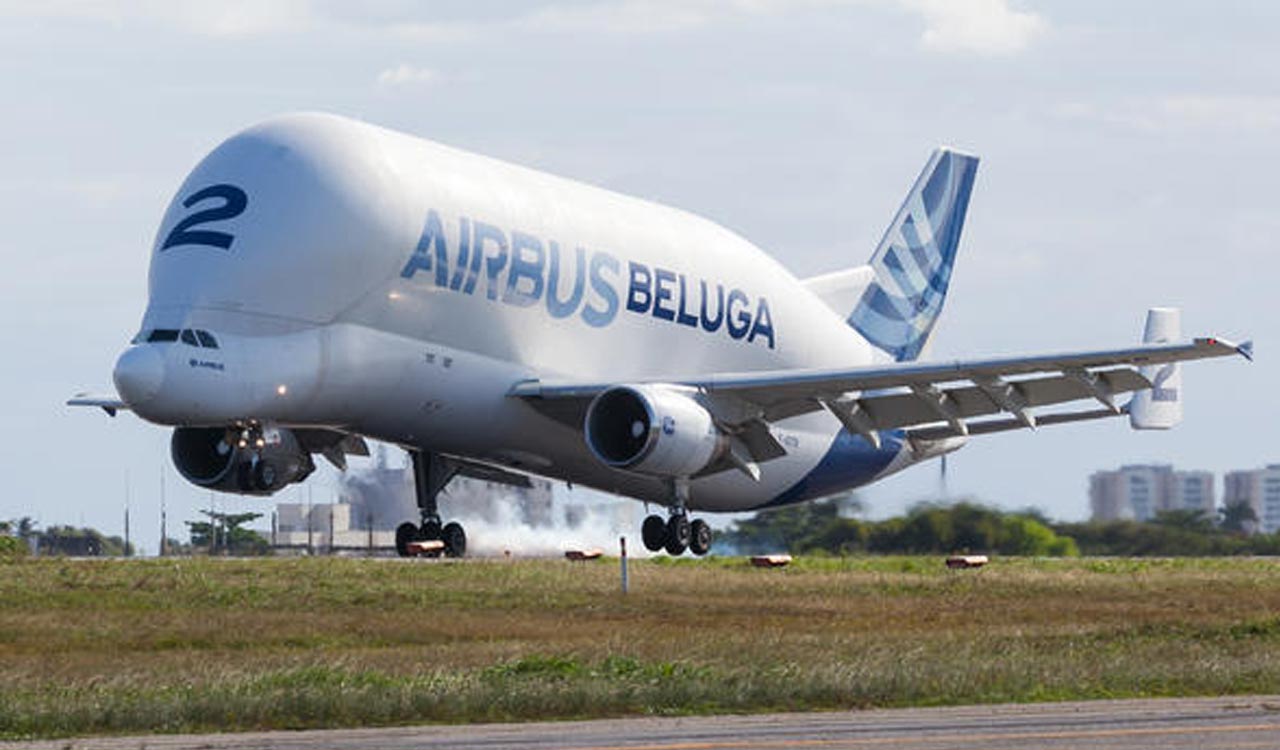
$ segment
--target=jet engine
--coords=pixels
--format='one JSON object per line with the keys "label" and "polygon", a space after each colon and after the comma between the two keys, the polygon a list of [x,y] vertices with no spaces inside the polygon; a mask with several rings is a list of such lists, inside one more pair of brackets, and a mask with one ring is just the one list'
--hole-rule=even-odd
{"label": "jet engine", "polygon": [[670,386],[652,385],[624,385],[610,388],[597,395],[588,408],[585,420],[586,443],[598,460],[611,467],[665,477],[689,477],[707,467],[723,453],[726,443],[709,412],[685,391]]}
{"label": "jet engine", "polygon": [[257,446],[242,444],[237,429],[217,427],[181,427],[175,429],[171,441],[172,460],[181,475],[195,485],[217,491],[256,495],[271,495],[289,484],[303,481],[315,468],[309,453],[303,449],[294,433],[285,428],[265,428]]}

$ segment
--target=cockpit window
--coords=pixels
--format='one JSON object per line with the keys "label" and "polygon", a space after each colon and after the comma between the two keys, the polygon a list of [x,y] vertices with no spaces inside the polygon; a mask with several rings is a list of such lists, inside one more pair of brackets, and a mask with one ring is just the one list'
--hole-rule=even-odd
{"label": "cockpit window", "polygon": [[215,349],[219,348],[216,339],[209,332],[202,330],[196,330],[195,333],[199,340],[201,345],[206,348]]}
{"label": "cockpit window", "polygon": [[179,336],[179,331],[175,329],[154,329],[147,337],[147,342],[156,343],[160,343],[173,342],[177,340]]}
{"label": "cockpit window", "polygon": [[198,347],[199,345],[193,331],[189,329],[182,329],[180,336],[182,342],[194,347]]}

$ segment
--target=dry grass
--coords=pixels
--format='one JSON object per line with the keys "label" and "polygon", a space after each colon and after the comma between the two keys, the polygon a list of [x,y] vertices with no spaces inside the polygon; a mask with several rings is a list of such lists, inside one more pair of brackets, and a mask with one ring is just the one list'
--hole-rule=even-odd
{"label": "dry grass", "polygon": [[1280,563],[1257,559],[1131,561],[1002,559],[979,571],[946,572],[935,558],[808,559],[787,570],[755,570],[739,560],[633,562],[631,595],[619,594],[617,560],[577,564],[557,560],[448,563],[326,559],[25,561],[0,565],[0,736],[19,737],[118,732],[286,727],[817,708],[1126,696],[1280,692]]}

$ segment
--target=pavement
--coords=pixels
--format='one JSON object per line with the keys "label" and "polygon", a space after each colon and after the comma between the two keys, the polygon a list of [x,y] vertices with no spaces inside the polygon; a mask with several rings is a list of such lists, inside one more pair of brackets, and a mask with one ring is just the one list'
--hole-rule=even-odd
{"label": "pavement", "polygon": [[928,750],[1003,750],[1100,748],[1106,750],[1280,748],[1280,696],[1245,696],[1225,698],[1104,701],[736,716],[619,719],[591,721],[272,732],[67,739],[29,743],[0,743],[0,749],[65,750],[349,750],[552,750],[786,750],[790,748]]}

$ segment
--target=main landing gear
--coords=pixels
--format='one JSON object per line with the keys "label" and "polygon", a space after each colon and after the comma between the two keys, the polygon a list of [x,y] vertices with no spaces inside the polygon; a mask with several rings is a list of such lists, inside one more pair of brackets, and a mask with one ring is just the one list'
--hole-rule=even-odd
{"label": "main landing gear", "polygon": [[458,471],[445,459],[435,454],[415,451],[411,453],[414,473],[415,492],[421,519],[420,526],[407,522],[396,528],[396,552],[403,557],[419,554],[412,545],[416,542],[442,542],[444,547],[422,553],[430,556],[463,557],[466,551],[467,539],[463,528],[457,521],[443,524],[438,511],[437,496]]}
{"label": "main landing gear", "polygon": [[710,526],[701,519],[690,520],[686,508],[688,493],[687,481],[675,480],[672,484],[673,501],[667,521],[658,515],[648,515],[642,525],[642,539],[646,549],[652,552],[664,551],[673,556],[679,556],[687,550],[698,556],[706,555],[709,551],[712,543],[712,532]]}

